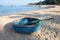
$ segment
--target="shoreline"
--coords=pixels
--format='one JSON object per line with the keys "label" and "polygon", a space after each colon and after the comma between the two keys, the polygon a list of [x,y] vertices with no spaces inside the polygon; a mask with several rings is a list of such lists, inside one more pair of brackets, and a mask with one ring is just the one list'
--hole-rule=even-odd
{"label": "shoreline", "polygon": [[[36,10],[30,11],[23,12],[11,13],[10,15],[10,13],[6,15],[1,15],[0,18],[2,16],[6,16],[15,14],[19,13],[18,14],[22,13],[33,12],[41,10],[41,11],[49,9],[52,8],[51,6],[55,6],[53,5],[42,5],[43,6],[47,6],[43,9]],[[33,6],[40,6],[38,5],[30,5]],[[49,6],[51,7],[49,8]],[[27,5],[26,4],[26,6],[27,6]],[[28,6],[29,6],[29,5],[28,4]]]}

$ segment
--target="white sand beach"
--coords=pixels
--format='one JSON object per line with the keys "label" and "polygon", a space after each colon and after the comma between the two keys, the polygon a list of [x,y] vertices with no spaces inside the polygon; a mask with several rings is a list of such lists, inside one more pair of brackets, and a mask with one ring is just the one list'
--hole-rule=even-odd
{"label": "white sand beach", "polygon": [[[42,10],[40,10],[29,12],[20,13],[11,15],[5,16],[0,17],[0,40],[60,40],[60,6],[55,6],[55,8],[50,8]],[[46,21],[45,20],[43,24],[40,29],[40,30],[37,31],[31,34],[20,34],[13,31],[12,27],[12,23],[15,19],[16,20],[26,17],[36,17],[40,18],[42,16],[47,16],[54,17],[54,19]]]}

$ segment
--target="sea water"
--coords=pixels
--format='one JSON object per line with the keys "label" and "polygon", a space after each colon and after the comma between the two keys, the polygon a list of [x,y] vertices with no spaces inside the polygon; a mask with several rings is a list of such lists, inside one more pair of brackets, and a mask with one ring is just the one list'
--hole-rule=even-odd
{"label": "sea water", "polygon": [[22,12],[26,12],[30,11],[41,10],[45,8],[41,6],[0,6],[0,16],[8,15],[18,13]]}

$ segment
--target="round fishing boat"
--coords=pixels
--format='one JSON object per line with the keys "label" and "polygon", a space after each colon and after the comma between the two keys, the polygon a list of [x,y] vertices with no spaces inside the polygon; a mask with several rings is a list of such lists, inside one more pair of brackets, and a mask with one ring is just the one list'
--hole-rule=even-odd
{"label": "round fishing boat", "polygon": [[40,29],[41,26],[43,22],[41,22],[43,21],[36,18],[24,18],[21,20],[17,20],[13,22],[13,30],[19,33],[25,34],[29,34],[34,32]]}

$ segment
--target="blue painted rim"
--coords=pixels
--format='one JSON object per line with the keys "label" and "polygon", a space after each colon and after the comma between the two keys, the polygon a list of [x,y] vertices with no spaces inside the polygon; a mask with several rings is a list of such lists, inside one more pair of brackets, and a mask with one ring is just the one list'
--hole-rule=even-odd
{"label": "blue painted rim", "polygon": [[[41,20],[39,20],[39,22],[33,26],[32,27],[28,27],[24,26],[26,27],[21,27],[17,25],[13,25],[13,30],[19,33],[26,34],[32,33],[40,29],[42,24],[43,24],[43,21]],[[33,24],[32,23],[32,25],[33,25]],[[29,24],[29,26],[30,26],[30,25]]]}

